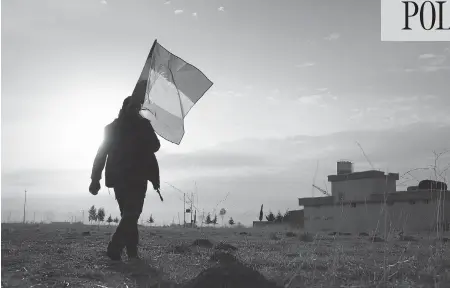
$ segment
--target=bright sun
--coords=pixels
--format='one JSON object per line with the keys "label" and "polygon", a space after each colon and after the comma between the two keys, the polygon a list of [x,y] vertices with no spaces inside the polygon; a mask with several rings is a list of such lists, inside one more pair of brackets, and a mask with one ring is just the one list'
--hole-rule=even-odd
{"label": "bright sun", "polygon": [[114,120],[114,115],[110,115],[113,113],[102,113],[102,109],[95,111],[91,109],[82,113],[77,113],[79,117],[71,117],[72,119],[66,123],[63,133],[65,136],[64,145],[66,146],[67,164],[70,168],[79,169],[91,169],[96,153],[103,140],[104,128],[107,124]]}

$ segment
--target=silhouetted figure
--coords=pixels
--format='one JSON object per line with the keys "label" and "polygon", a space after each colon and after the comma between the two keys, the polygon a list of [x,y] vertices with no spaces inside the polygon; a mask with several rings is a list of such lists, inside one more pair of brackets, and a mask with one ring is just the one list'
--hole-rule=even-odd
{"label": "silhouetted figure", "polygon": [[105,166],[105,187],[114,188],[115,195],[121,214],[121,220],[107,248],[107,255],[113,260],[120,260],[122,251],[126,247],[128,258],[137,258],[138,234],[138,220],[142,211],[147,188],[147,181],[151,181],[155,190],[159,190],[159,169],[155,153],[160,149],[160,143],[149,121],[139,114],[140,106],[130,95],[124,100],[122,108],[117,119],[105,127],[103,142],[99,148],[94,161],[89,189],[92,195],[97,195],[100,188],[100,181],[103,169]]}

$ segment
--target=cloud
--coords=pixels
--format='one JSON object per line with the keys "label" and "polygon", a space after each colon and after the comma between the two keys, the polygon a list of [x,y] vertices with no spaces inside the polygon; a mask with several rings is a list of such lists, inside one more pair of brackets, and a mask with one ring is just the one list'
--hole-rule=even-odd
{"label": "cloud", "polygon": [[445,55],[439,55],[429,53],[418,55],[418,59],[419,63],[418,67],[408,68],[404,69],[405,72],[409,73],[418,72],[429,73],[441,71],[450,71],[450,65],[447,64],[448,57]]}
{"label": "cloud", "polygon": [[174,14],[178,15],[183,13],[185,11],[178,9],[180,10],[176,10],[175,9]]}
{"label": "cloud", "polygon": [[198,18],[198,16],[197,12],[193,12],[192,15],[192,16],[196,18],[197,16]]}
{"label": "cloud", "polygon": [[230,91],[222,92],[222,93],[224,96],[229,97],[240,97],[244,96],[243,93],[235,91],[229,90]]}
{"label": "cloud", "polygon": [[323,99],[322,95],[318,94],[315,95],[303,96],[298,99],[298,100],[301,104],[310,105],[317,105],[321,103]]}
{"label": "cloud", "polygon": [[312,62],[307,62],[305,63],[296,65],[297,68],[302,68],[311,67],[316,65],[316,63]]}
{"label": "cloud", "polygon": [[164,4],[166,5],[171,4],[171,1],[165,1]]}
{"label": "cloud", "polygon": [[333,33],[324,38],[325,40],[332,41],[339,39],[341,35],[338,33]]}
{"label": "cloud", "polygon": [[281,91],[277,88],[274,89],[269,92],[273,95],[277,96],[281,94]]}
{"label": "cloud", "polygon": [[408,103],[415,102],[419,100],[419,97],[417,96],[412,96],[408,97],[402,96],[398,96],[400,97],[394,97],[386,99],[382,99],[378,102],[383,103],[385,103],[390,105],[393,104],[403,104]]}
{"label": "cloud", "polygon": [[185,154],[167,154],[161,157],[159,161],[162,168],[167,169],[187,169],[199,167],[208,169],[223,168],[231,168],[256,167],[270,164],[267,159],[258,155],[250,155],[237,152],[218,151],[211,149],[209,150],[203,150],[199,152],[193,152]]}
{"label": "cloud", "polygon": [[352,109],[352,112],[354,112],[349,118],[349,120],[356,120],[362,118],[364,115],[365,114],[363,110],[359,109],[355,108],[357,109]]}
{"label": "cloud", "polygon": [[109,3],[105,0],[101,0],[100,3],[104,5],[107,5]]}
{"label": "cloud", "polygon": [[422,59],[431,59],[436,57],[436,55],[432,54],[422,54],[417,58]]}
{"label": "cloud", "polygon": [[[250,139],[235,141],[218,145],[212,150],[192,154],[192,158],[184,156],[176,156],[168,162],[163,158],[159,161],[164,165],[170,162],[175,166],[187,167],[185,161],[194,165],[207,165],[207,169],[211,170],[226,167],[239,169],[240,165],[253,169],[253,173],[242,175],[236,173],[231,177],[228,173],[217,174],[209,179],[218,183],[229,181],[230,185],[237,186],[248,181],[254,185],[251,191],[261,191],[266,183],[264,179],[273,181],[277,183],[284,182],[289,185],[283,186],[286,193],[292,193],[294,198],[295,193],[309,186],[314,172],[315,162],[320,159],[322,172],[318,178],[326,179],[326,175],[335,174],[335,162],[339,159],[345,158],[356,162],[355,171],[372,169],[354,141],[358,141],[362,146],[367,156],[375,166],[375,169],[388,169],[392,172],[403,173],[410,169],[418,167],[425,167],[431,163],[429,157],[433,155],[433,150],[442,151],[450,148],[450,126],[446,125],[441,127],[435,124],[420,123],[385,130],[349,131],[320,136],[309,136],[301,135],[279,139]],[[428,175],[418,173],[418,177],[427,177]],[[262,200],[267,195],[258,193]],[[291,185],[296,186],[293,190],[286,187]],[[219,187],[227,189],[220,184],[215,184]],[[449,163],[442,160],[444,166]],[[359,113],[363,110],[353,111]],[[263,182],[255,181],[257,178]]]}
{"label": "cloud", "polygon": [[[199,208],[209,213],[229,192],[225,208],[242,223],[250,224],[262,203],[273,211],[298,208],[297,197],[310,197],[316,164],[319,159],[319,167],[315,184],[324,188],[328,175],[336,174],[336,161],[343,158],[354,161],[354,171],[362,171],[372,169],[370,165],[355,142],[359,142],[375,168],[379,170],[399,173],[401,178],[397,183],[400,191],[411,185],[417,185],[418,181],[430,177],[430,170],[418,170],[411,172],[413,177],[403,174],[414,168],[426,167],[434,163],[433,150],[440,152],[450,147],[450,126],[441,126],[422,123],[383,130],[361,131],[349,131],[319,136],[298,135],[279,139],[246,139],[219,144],[212,149],[183,154],[158,155],[161,171],[162,193],[167,202],[161,203],[155,193],[149,193],[146,201],[151,201],[161,220],[170,223],[178,208],[171,208],[163,203],[182,203],[183,195],[167,185],[167,182],[184,191],[192,191],[196,186],[201,202]],[[2,208],[19,207],[13,216],[20,220],[21,215],[20,204],[22,200],[17,193],[24,186],[33,186],[33,193],[40,202],[33,203],[34,199],[30,196],[29,211],[40,211],[44,202],[56,212],[61,211],[61,219],[71,212],[76,212],[73,207],[85,207],[103,205],[111,211],[116,211],[114,196],[108,194],[108,190],[104,188],[97,197],[89,198],[89,193],[78,193],[87,189],[90,170],[77,173],[61,171],[9,174],[2,172]],[[188,176],[172,179],[174,169],[183,171]],[[441,168],[449,164],[450,159],[448,156],[438,163]],[[17,201],[13,203],[3,201],[7,195],[14,196]],[[209,171],[199,173],[198,170]],[[61,187],[68,188],[61,191]],[[83,197],[80,201],[77,197]],[[260,204],[254,205],[255,201]]]}
{"label": "cloud", "polygon": [[226,9],[222,6],[218,8],[218,11],[224,12],[225,10]]}

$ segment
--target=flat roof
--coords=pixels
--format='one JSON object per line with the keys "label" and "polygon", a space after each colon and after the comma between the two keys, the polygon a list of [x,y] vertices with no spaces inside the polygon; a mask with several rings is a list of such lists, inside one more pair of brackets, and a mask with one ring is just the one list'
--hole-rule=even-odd
{"label": "flat roof", "polygon": [[[386,202],[394,203],[395,202],[407,202],[412,201],[431,200],[435,200],[440,198],[450,202],[450,191],[434,190],[415,190],[413,191],[402,191],[387,193]],[[341,205],[334,202],[334,196],[328,196],[324,197],[316,197],[298,198],[299,206],[314,206]],[[383,203],[385,200],[385,193],[377,193],[375,194],[370,194],[366,200],[354,201],[343,201],[342,204],[357,203]]]}
{"label": "flat roof", "polygon": [[356,172],[345,174],[333,175],[329,175],[328,177],[328,181],[331,182],[336,182],[341,181],[352,180],[370,178],[385,178],[386,176],[389,178],[394,178],[394,180],[399,180],[399,174],[397,173],[391,173],[385,174],[384,172],[375,170],[370,170],[368,171]]}
{"label": "flat roof", "polygon": [[327,196],[323,197],[315,197],[299,198],[299,206],[312,206],[329,205],[333,205],[334,203],[334,197],[332,196]]}

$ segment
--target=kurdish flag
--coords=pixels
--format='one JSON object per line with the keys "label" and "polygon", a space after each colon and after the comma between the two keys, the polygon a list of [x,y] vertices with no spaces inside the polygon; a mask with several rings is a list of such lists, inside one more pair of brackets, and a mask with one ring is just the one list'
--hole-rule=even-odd
{"label": "kurdish flag", "polygon": [[200,70],[170,52],[162,46],[155,39],[139,79],[134,89],[132,96],[142,104],[140,114],[150,121],[156,133],[165,139],[175,144],[179,145],[185,133],[184,126],[184,119],[190,110],[195,104],[206,92],[213,84]]}

